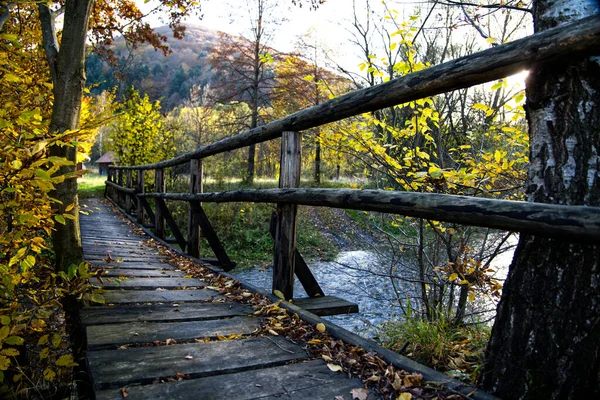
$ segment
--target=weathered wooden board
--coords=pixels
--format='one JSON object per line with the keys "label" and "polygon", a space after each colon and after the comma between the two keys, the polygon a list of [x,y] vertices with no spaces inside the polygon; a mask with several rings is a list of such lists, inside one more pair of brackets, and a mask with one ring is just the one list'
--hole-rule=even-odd
{"label": "weathered wooden board", "polygon": [[92,270],[97,270],[102,267],[104,270],[101,275],[103,279],[107,278],[132,277],[178,277],[186,275],[186,273],[182,271],[177,271],[173,269],[160,269],[156,268],[148,269],[137,269],[119,268],[116,266],[109,266],[105,268],[102,266],[92,268]]}
{"label": "weathered wooden board", "polygon": [[138,236],[124,237],[118,238],[108,237],[95,237],[88,233],[81,231],[85,235],[82,239],[82,244],[87,245],[94,245],[103,246],[107,245],[114,246],[145,245],[146,241]]}
{"label": "weathered wooden board", "polygon": [[166,379],[180,373],[196,377],[209,376],[283,364],[289,361],[308,357],[300,346],[291,343],[280,337],[272,338],[253,338],[241,340],[235,340],[153,347],[132,348],[125,350],[111,350],[89,351],[87,355],[94,385],[98,389],[120,388],[126,385],[137,383],[150,383],[158,379]]}
{"label": "weathered wooden board", "polygon": [[107,304],[147,303],[158,302],[162,303],[167,302],[180,302],[209,301],[215,299],[221,299],[225,297],[212,290],[204,289],[200,290],[111,290],[103,294]]}
{"label": "weathered wooden board", "polygon": [[214,338],[218,335],[224,336],[235,334],[249,334],[260,328],[260,319],[255,317],[238,316],[226,319],[199,321],[171,322],[158,323],[150,322],[132,322],[116,325],[93,325],[86,328],[88,348],[105,348],[110,347],[115,348],[120,345],[139,343],[149,343],[171,339],[182,341],[205,338]]}
{"label": "weathered wooden board", "polygon": [[101,248],[97,247],[86,248],[84,251],[85,256],[93,259],[94,258],[104,258],[110,255],[114,259],[118,257],[125,259],[151,259],[155,260],[158,258],[165,258],[163,257],[159,257],[154,251],[150,250],[146,250],[141,246],[134,249],[127,250],[119,249],[115,249],[108,247]]}
{"label": "weathered wooden board", "polygon": [[175,270],[175,267],[170,264],[155,260],[147,261],[127,261],[117,262],[114,260],[107,264],[105,261],[99,260],[89,260],[86,256],[86,260],[92,263],[92,269],[96,269],[101,268],[105,269],[114,268],[131,269],[154,270]]}
{"label": "weathered wooden board", "polygon": [[[194,399],[213,400],[232,399],[241,400],[262,399],[271,396],[281,399],[295,398],[300,399],[327,399],[332,400],[337,396],[341,396],[345,399],[351,399],[350,390],[362,387],[362,382],[357,379],[347,379],[344,374],[330,371],[323,361],[315,360],[256,370],[246,371],[223,376],[219,375],[196,379],[140,386],[127,387],[128,400],[147,400],[159,399],[182,400]],[[122,400],[123,396],[119,389],[96,392],[96,400]],[[370,393],[368,400],[375,399],[374,395]]]}
{"label": "weathered wooden board", "polygon": [[95,253],[107,253],[105,252],[115,253],[117,252],[121,253],[142,254],[149,255],[151,252],[140,252],[141,249],[143,249],[144,244],[137,244],[133,243],[129,245],[114,245],[106,243],[107,244],[95,244],[83,243],[82,245],[84,252]]}
{"label": "weathered wooden board", "polygon": [[293,302],[296,306],[300,307],[317,315],[322,316],[356,313],[359,311],[357,304],[332,296],[321,296],[323,297],[300,298],[294,299]]}
{"label": "weathered wooden board", "polygon": [[[92,325],[111,324],[131,322],[143,322],[196,321],[250,315],[255,311],[250,306],[237,303],[183,303],[176,306],[170,305],[122,305],[118,307],[100,306],[89,307],[80,311],[81,323],[84,325]],[[112,329],[120,329],[115,327]]]}
{"label": "weathered wooden board", "polygon": [[128,278],[124,279],[112,278],[103,278],[101,283],[98,278],[94,277],[89,280],[93,285],[110,290],[117,289],[140,290],[157,288],[170,289],[197,288],[206,286],[206,283],[194,278],[185,278],[181,277],[167,278]]}

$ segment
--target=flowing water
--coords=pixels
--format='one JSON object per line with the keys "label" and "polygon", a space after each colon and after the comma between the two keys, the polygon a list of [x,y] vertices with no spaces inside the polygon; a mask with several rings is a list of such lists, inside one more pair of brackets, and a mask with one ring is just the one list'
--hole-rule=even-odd
{"label": "flowing water", "polygon": [[[334,296],[359,304],[359,313],[353,314],[332,316],[324,318],[364,337],[373,337],[376,333],[376,326],[401,313],[395,300],[396,293],[388,276],[376,276],[373,272],[380,272],[386,269],[386,259],[374,252],[362,250],[358,251],[346,251],[339,253],[335,261],[327,262],[317,262],[309,265],[310,269],[326,295]],[[239,278],[263,289],[270,290],[272,283],[272,269],[252,268],[232,273]],[[492,264],[498,271],[496,278],[504,280],[508,269],[508,265],[512,259],[513,251],[507,251],[496,258]],[[297,278],[294,285],[295,291],[295,297],[308,297]],[[516,244],[517,240],[514,236],[509,239],[509,244]],[[488,307],[493,308],[495,304],[487,299]]]}
{"label": "flowing water", "polygon": [[[368,251],[348,251],[339,253],[335,261],[329,262],[317,262],[309,265],[310,269],[326,295],[335,296],[358,304],[360,313],[354,314],[323,317],[353,332],[366,336],[372,336],[375,326],[385,321],[399,311],[393,306],[394,292],[388,277],[374,276],[371,271],[381,270],[380,261],[375,253]],[[270,290],[272,282],[272,268],[262,270],[256,268],[233,273],[239,278],[256,286]],[[295,297],[308,297],[297,278],[294,285],[295,291]]]}

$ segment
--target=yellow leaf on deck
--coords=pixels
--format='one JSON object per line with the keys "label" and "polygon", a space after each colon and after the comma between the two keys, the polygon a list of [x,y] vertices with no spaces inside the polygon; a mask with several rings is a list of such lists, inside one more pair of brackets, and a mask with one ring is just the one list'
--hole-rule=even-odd
{"label": "yellow leaf on deck", "polygon": [[343,370],[343,369],[340,365],[328,363],[327,366],[331,371],[336,372],[342,372]]}
{"label": "yellow leaf on deck", "polygon": [[316,326],[316,328],[319,332],[324,333],[326,330],[326,328],[324,324],[322,323],[318,323]]}

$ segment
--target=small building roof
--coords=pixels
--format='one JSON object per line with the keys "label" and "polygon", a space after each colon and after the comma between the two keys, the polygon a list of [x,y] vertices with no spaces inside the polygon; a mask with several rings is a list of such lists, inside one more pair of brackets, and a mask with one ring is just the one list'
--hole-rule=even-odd
{"label": "small building roof", "polygon": [[109,151],[96,160],[96,163],[114,163],[116,159],[114,152],[110,151]]}

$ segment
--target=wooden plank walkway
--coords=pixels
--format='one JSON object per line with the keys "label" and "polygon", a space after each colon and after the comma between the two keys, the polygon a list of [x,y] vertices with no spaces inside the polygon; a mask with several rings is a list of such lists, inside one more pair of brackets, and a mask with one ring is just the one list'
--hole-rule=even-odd
{"label": "wooden plank walkway", "polygon": [[[331,371],[324,361],[311,359],[302,347],[280,336],[256,336],[263,321],[249,305],[230,301],[205,283],[178,270],[134,232],[125,221],[97,198],[84,202],[90,214],[81,216],[81,228],[85,259],[91,263],[93,269],[101,271],[101,278],[91,279],[95,285],[103,286],[106,305],[89,307],[82,310],[81,317],[86,332],[88,366],[97,399],[253,399],[352,399],[351,390],[363,387],[361,380],[348,378],[346,374]],[[216,340],[234,334],[232,340]],[[378,398],[371,393],[369,399]]]}

